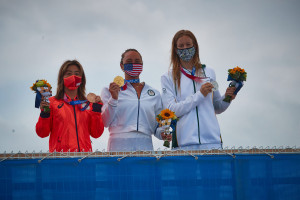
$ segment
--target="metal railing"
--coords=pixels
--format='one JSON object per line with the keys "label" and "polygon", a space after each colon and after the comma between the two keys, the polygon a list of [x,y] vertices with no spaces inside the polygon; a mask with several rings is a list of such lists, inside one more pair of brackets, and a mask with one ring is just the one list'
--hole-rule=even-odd
{"label": "metal railing", "polygon": [[175,150],[166,150],[146,151],[140,151],[108,152],[104,150],[100,151],[97,150],[93,152],[55,152],[26,152],[22,153],[20,151],[16,153],[12,152],[9,153],[5,152],[0,154],[0,163],[7,160],[20,159],[37,159],[40,164],[44,159],[66,158],[78,158],[79,163],[83,160],[87,158],[99,158],[116,157],[118,161],[122,160],[129,157],[154,157],[158,160],[163,157],[174,156],[192,156],[197,160],[199,156],[218,155],[225,155],[230,156],[234,159],[236,155],[251,154],[264,154],[270,156],[271,159],[275,158],[276,154],[300,154],[300,147],[271,147],[258,147],[260,148],[255,147],[245,147],[247,148],[239,147],[240,148],[230,147],[232,148],[227,147],[223,149],[199,150],[181,150],[183,149]]}

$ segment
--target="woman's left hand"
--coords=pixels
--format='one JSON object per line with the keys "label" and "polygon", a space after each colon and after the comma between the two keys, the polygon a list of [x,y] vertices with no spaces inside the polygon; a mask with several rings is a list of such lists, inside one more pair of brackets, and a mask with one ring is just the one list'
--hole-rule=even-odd
{"label": "woman's left hand", "polygon": [[162,139],[165,140],[171,141],[172,139],[172,134],[165,134],[163,131],[161,134]]}
{"label": "woman's left hand", "polygon": [[87,96],[87,100],[92,103],[103,103],[100,96],[98,96],[93,93],[89,93]]}
{"label": "woman's left hand", "polygon": [[102,103],[103,105],[103,103],[100,96],[96,96],[95,101],[95,103]]}
{"label": "woman's left hand", "polygon": [[226,89],[225,96],[229,95],[227,96],[231,96],[231,100],[234,100],[236,96],[235,94],[234,96],[234,92],[236,88],[234,87],[229,87]]}

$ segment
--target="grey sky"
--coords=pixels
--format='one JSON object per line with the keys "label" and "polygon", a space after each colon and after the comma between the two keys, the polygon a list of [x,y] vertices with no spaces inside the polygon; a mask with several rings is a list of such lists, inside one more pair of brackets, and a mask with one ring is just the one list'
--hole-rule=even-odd
{"label": "grey sky", "polygon": [[[128,48],[136,48],[141,52],[144,62],[144,70],[140,78],[160,91],[160,76],[168,70],[172,37],[179,29],[187,29],[192,31],[198,39],[201,61],[215,70],[221,93],[224,93],[227,86],[227,70],[238,65],[248,71],[248,80],[236,99],[228,110],[218,116],[222,134],[224,146],[299,146],[300,136],[300,105],[299,96],[300,50],[299,1],[286,0],[256,1],[201,1],[197,0],[181,1],[170,0],[162,1],[136,1],[132,0],[116,1],[34,1],[0,0],[0,65],[1,69],[0,88],[1,93],[0,116],[0,152],[9,151],[48,151],[48,138],[39,138],[35,132],[35,127],[40,111],[34,107],[35,95],[29,88],[36,79],[47,79],[52,85],[55,94],[57,74],[62,63],[68,59],[78,59],[83,66],[87,77],[87,91],[99,94],[102,88],[110,83],[116,75],[122,75],[119,65],[121,53]],[[102,136],[93,142],[93,149],[106,149],[108,134],[107,128]],[[154,140],[154,148],[162,148],[163,141]]]}

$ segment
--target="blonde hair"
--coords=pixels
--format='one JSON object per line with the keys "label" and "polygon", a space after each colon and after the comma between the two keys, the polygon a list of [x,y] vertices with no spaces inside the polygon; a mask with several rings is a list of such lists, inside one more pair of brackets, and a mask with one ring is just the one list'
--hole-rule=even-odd
{"label": "blonde hair", "polygon": [[80,72],[82,80],[80,85],[78,88],[77,96],[79,100],[86,100],[85,93],[86,78],[85,75],[82,65],[76,60],[68,60],[64,62],[60,68],[57,81],[57,91],[55,97],[57,99],[63,99],[64,95],[64,78],[63,78],[69,66],[73,65],[77,66]]}
{"label": "blonde hair", "polygon": [[193,45],[195,49],[195,54],[192,59],[193,66],[195,66],[197,75],[202,67],[199,56],[199,47],[196,38],[192,32],[188,30],[179,30],[174,36],[172,41],[171,54],[170,68],[172,69],[172,76],[175,87],[176,85],[179,91],[180,89],[180,84],[181,74],[180,69],[181,65],[180,62],[180,58],[177,53],[177,43],[178,39],[184,36],[187,36],[192,39]]}

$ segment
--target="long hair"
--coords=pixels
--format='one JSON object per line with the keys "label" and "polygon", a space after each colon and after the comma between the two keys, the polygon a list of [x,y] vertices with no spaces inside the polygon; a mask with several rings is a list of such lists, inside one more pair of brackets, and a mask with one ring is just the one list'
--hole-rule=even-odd
{"label": "long hair", "polygon": [[170,68],[172,69],[172,76],[174,84],[177,85],[178,90],[180,90],[180,81],[181,77],[180,66],[181,66],[180,62],[180,58],[177,53],[177,40],[183,36],[187,36],[192,39],[193,45],[195,49],[195,54],[192,59],[193,66],[195,66],[196,70],[196,74],[199,74],[200,70],[201,66],[202,67],[199,56],[199,47],[196,38],[192,32],[188,30],[179,30],[174,36],[172,41],[171,54]]}
{"label": "long hair", "polygon": [[68,60],[64,62],[60,68],[58,75],[57,84],[57,91],[55,97],[57,99],[63,99],[64,95],[64,80],[63,76],[64,76],[69,66],[73,65],[77,66],[80,72],[82,80],[80,81],[82,81],[79,87],[78,88],[77,96],[79,100],[86,100],[85,93],[86,78],[85,75],[82,65],[76,60]]}

